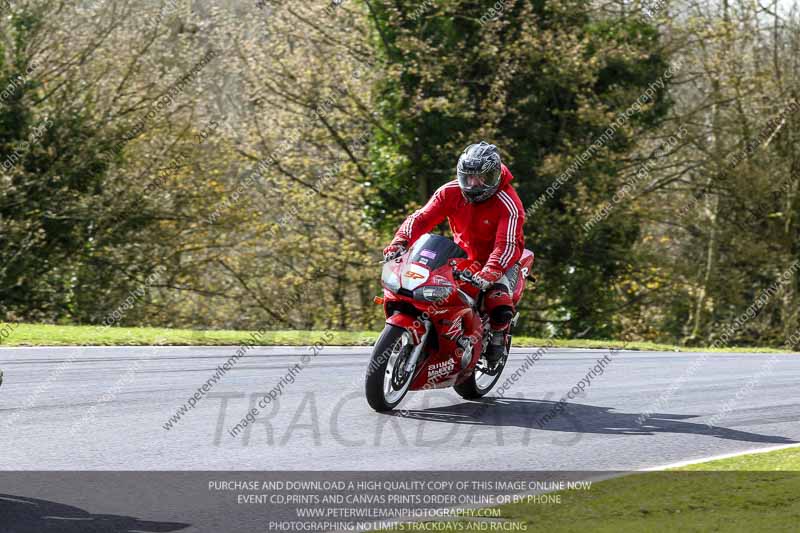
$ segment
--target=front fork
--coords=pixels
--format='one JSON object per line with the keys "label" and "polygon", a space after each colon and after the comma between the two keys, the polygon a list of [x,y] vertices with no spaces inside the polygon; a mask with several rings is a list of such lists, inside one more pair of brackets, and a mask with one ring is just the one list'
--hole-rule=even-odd
{"label": "front fork", "polygon": [[405,364],[404,371],[407,373],[413,372],[423,351],[432,327],[431,321],[427,319],[423,321],[409,316],[402,313],[396,313],[386,319],[387,324],[393,325],[405,329],[409,336],[414,347]]}
{"label": "front fork", "polygon": [[405,365],[405,373],[412,373],[416,367],[418,361],[426,344],[426,342],[432,328],[432,323],[428,320],[424,321],[425,331],[422,335],[419,343],[415,345],[415,346]]}

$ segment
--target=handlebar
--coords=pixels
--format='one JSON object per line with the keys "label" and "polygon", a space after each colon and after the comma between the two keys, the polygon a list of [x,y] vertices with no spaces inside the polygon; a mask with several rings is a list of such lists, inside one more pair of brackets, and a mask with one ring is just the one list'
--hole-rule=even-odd
{"label": "handlebar", "polygon": [[379,261],[379,264],[384,264],[395,260],[399,258],[403,255],[408,251],[404,246],[400,246],[400,248],[396,251],[394,255],[389,257],[385,256],[382,260]]}
{"label": "handlebar", "polygon": [[394,257],[387,259],[386,257],[377,262],[382,265],[391,262],[393,262],[399,259],[400,257],[400,255]]}
{"label": "handlebar", "polygon": [[473,277],[473,273],[467,270],[459,270],[454,267],[453,270],[453,274],[455,279],[465,281],[479,288],[479,286],[474,283]]}

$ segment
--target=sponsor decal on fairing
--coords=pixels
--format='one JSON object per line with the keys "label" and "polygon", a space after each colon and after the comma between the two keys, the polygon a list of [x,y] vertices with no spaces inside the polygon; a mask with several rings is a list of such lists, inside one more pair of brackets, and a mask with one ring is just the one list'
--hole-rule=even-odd
{"label": "sponsor decal on fairing", "polygon": [[445,376],[451,373],[455,365],[454,359],[448,359],[448,360],[433,364],[428,367],[428,381],[432,381],[443,376]]}

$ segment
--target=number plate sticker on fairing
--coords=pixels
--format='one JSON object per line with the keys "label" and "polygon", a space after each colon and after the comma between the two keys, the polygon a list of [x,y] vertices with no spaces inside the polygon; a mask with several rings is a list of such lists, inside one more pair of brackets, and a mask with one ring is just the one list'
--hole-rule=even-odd
{"label": "number plate sticker on fairing", "polygon": [[413,290],[415,289],[427,281],[430,275],[430,271],[423,266],[412,263],[408,265],[402,277],[402,283],[403,287],[409,290]]}

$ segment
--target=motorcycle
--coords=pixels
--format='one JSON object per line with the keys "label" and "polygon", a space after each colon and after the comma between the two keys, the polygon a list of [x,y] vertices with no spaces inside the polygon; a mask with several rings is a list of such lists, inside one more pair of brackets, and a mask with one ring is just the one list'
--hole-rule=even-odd
{"label": "motorcycle", "polygon": [[[507,360],[512,338],[509,330],[505,354],[500,360],[490,365],[485,356],[491,336],[489,317],[481,312],[484,293],[474,288],[466,252],[450,239],[439,235],[425,234],[403,255],[384,264],[382,274],[383,297],[375,297],[375,303],[383,305],[387,324],[373,347],[365,381],[365,390],[368,403],[376,412],[389,411],[398,405],[409,390],[414,391],[452,387],[464,399],[477,399],[488,393],[499,379]],[[515,307],[521,298],[534,261],[534,253],[526,249],[517,264],[519,271],[512,297]],[[511,321],[511,329],[515,326],[519,316],[518,312]]]}

